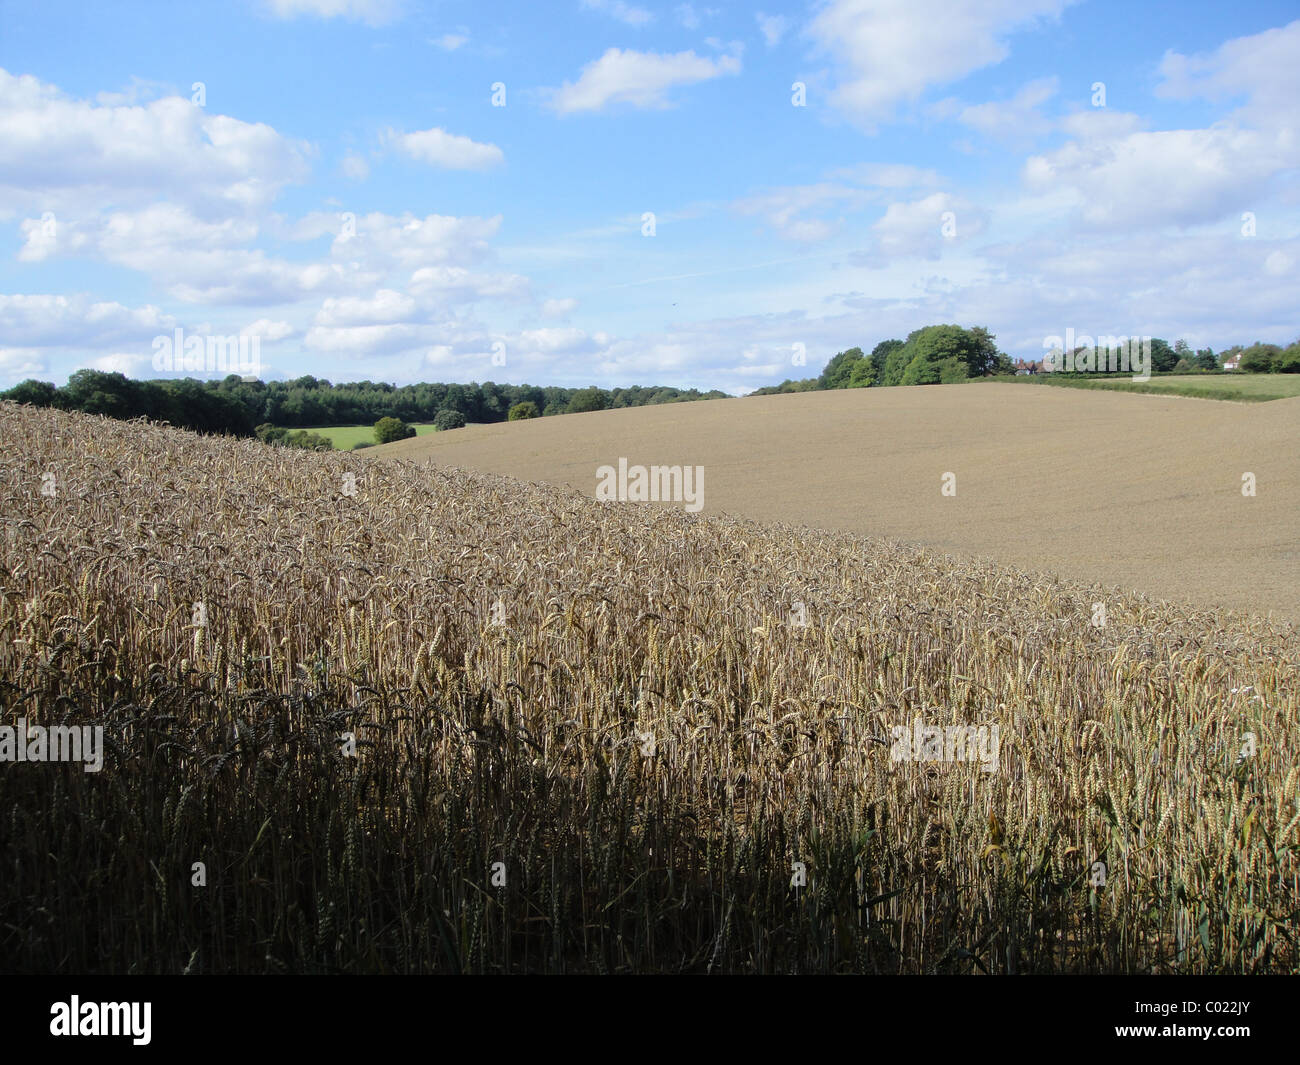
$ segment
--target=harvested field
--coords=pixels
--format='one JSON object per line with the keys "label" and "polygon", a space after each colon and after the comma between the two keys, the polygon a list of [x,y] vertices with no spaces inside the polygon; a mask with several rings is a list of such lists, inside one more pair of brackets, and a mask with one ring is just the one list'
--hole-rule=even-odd
{"label": "harvested field", "polygon": [[[581,499],[573,492],[423,464],[308,452],[0,404],[0,714],[5,725],[102,724],[104,768],[36,762],[0,766],[0,957],[19,972],[735,971],[740,972],[1295,972],[1300,868],[1300,644],[1292,628],[1109,594],[1105,626],[1092,624],[1096,589],[875,538]],[[678,431],[645,460],[703,462],[701,413],[730,410],[737,435],[715,445],[709,511],[739,490],[744,448],[789,432],[788,398],[658,409]],[[898,757],[897,733],[917,725],[999,730],[979,761]],[[862,499],[863,478],[845,457],[810,484],[775,488],[855,504],[902,520],[901,496],[929,509],[918,485]],[[514,425],[516,453],[587,445],[592,430],[638,424],[618,413]],[[833,455],[860,454],[861,424],[899,424],[853,393],[819,409],[820,439],[842,437]],[[980,470],[978,449],[960,466],[959,497],[990,512],[1001,480]],[[1030,423],[1050,435],[1074,392],[1006,390],[1043,404]],[[918,470],[955,465],[919,435],[891,446]],[[1083,397],[1140,408],[1159,430],[1182,424],[1139,396]],[[431,456],[464,455],[492,440],[478,429]],[[1263,486],[1294,466],[1251,451]],[[1061,539],[1082,545],[1117,531],[1063,528]],[[914,411],[936,391],[916,388],[894,402]],[[612,449],[638,458],[642,438],[631,435]],[[1253,448],[1276,431],[1257,420]]]}
{"label": "harvested field", "polygon": [[[370,452],[575,487],[592,498],[597,467],[627,456],[629,463],[702,465],[706,472],[703,513],[733,515],[909,541],[968,557],[978,557],[1209,609],[1256,612],[1300,622],[1300,398],[1250,405],[1101,391],[977,383],[919,388],[854,389],[609,411],[466,429],[393,444]],[[956,495],[941,495],[941,476],[956,474]],[[1255,474],[1257,495],[1242,496],[1242,475]]]}

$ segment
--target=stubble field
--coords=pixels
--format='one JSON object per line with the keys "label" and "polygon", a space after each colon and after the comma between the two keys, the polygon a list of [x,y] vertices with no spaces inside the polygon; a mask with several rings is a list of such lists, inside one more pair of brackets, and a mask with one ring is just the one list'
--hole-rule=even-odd
{"label": "stubble field", "polygon": [[[1300,621],[1300,398],[1245,405],[1172,397],[989,384],[833,391],[618,410],[478,427],[386,445],[373,453],[568,486],[593,498],[597,467],[625,457],[633,464],[698,465],[705,468],[704,514],[725,514],[903,540],[958,554],[1211,609],[1265,613],[1279,620]],[[943,474],[955,474],[955,495],[941,495]],[[1255,496],[1242,495],[1245,473],[1255,474]]]}

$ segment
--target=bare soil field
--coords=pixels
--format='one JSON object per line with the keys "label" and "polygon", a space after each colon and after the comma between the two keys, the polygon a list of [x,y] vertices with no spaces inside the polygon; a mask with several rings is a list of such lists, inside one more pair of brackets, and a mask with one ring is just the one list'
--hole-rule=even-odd
{"label": "bare soil field", "polygon": [[[628,409],[484,426],[407,440],[368,452],[576,487],[594,497],[597,467],[626,457],[630,464],[704,466],[704,514],[727,514],[900,539],[947,551],[1214,609],[1237,609],[1300,621],[1300,572],[1296,533],[1300,504],[1300,398],[1255,405],[1199,402],[1176,397],[1058,389],[950,386],[844,390]],[[942,476],[955,473],[956,495],[941,495]],[[1243,473],[1255,474],[1256,496],[1243,496]]]}

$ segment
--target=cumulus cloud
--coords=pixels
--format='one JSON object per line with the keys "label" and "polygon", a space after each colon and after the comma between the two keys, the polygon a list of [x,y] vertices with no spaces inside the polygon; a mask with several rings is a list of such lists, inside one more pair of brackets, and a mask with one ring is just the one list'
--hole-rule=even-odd
{"label": "cumulus cloud", "polygon": [[976,70],[1001,62],[1009,54],[1008,37],[1015,31],[1043,17],[1056,17],[1070,0],[832,0],[821,8],[806,31],[818,47],[832,58],[836,67],[832,102],[867,128],[890,118],[900,103],[915,100],[932,86],[954,82]]}
{"label": "cumulus cloud", "polygon": [[32,75],[14,76],[0,68],[0,201],[52,209],[57,213],[83,214],[94,207],[149,202],[163,196],[208,212],[256,211],[269,205],[285,185],[303,180],[308,174],[309,147],[284,137],[270,126],[210,113],[181,97],[166,97],[142,106],[100,106],[70,98]]}
{"label": "cumulus cloud", "polygon": [[482,170],[504,163],[504,153],[496,145],[476,142],[468,137],[451,134],[440,128],[404,134],[389,130],[385,138],[404,154],[413,159],[443,169]]}
{"label": "cumulus cloud", "polygon": [[269,319],[262,318],[238,330],[240,336],[255,336],[268,341],[278,341],[293,335],[296,331],[287,321],[273,321]]}
{"label": "cumulus cloud", "polygon": [[977,208],[967,200],[948,193],[939,192],[908,202],[892,202],[882,217],[871,227],[877,238],[880,251],[889,257],[915,255],[936,258],[945,244],[978,235],[986,229],[988,212]]}
{"label": "cumulus cloud", "polygon": [[724,55],[714,59],[698,56],[692,51],[667,54],[610,48],[598,59],[587,64],[576,82],[568,83],[550,93],[550,106],[560,114],[601,110],[613,104],[623,104],[642,109],[666,108],[671,105],[667,95],[670,89],[741,72],[741,61],[738,55]]}
{"label": "cumulus cloud", "polygon": [[1031,190],[1067,188],[1077,196],[1078,216],[1085,224],[1102,227],[1151,228],[1171,224],[1185,226],[1212,221],[1245,209],[1264,195],[1272,177],[1300,165],[1300,141],[1284,132],[1253,130],[1219,125],[1204,129],[1130,132],[1124,135],[1072,141],[1053,152],[1028,158],[1023,172]]}
{"label": "cumulus cloud", "polygon": [[1175,99],[1201,98],[1218,101],[1245,96],[1247,100],[1244,110],[1252,119],[1269,124],[1280,121],[1293,126],[1296,118],[1296,102],[1300,97],[1300,65],[1295,61],[1300,52],[1300,19],[1282,27],[1227,41],[1212,53],[1187,56],[1171,51],[1164,56],[1160,69],[1163,80],[1156,88],[1157,95]]}

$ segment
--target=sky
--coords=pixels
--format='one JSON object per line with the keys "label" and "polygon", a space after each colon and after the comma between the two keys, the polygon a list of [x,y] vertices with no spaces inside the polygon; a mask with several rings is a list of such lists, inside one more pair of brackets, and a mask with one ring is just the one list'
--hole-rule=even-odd
{"label": "sky", "polygon": [[160,337],[257,337],[260,377],[620,386],[671,385],[737,393],[817,373],[832,355],[940,322],[987,327],[1012,357],[1035,359],[1061,335],[1152,335],[1203,347],[1300,338],[1300,4],[1083,0],[858,0],[662,3],[621,0],[239,0],[113,4],[0,0],[0,388],[31,377],[60,383],[83,366],[155,378]]}

